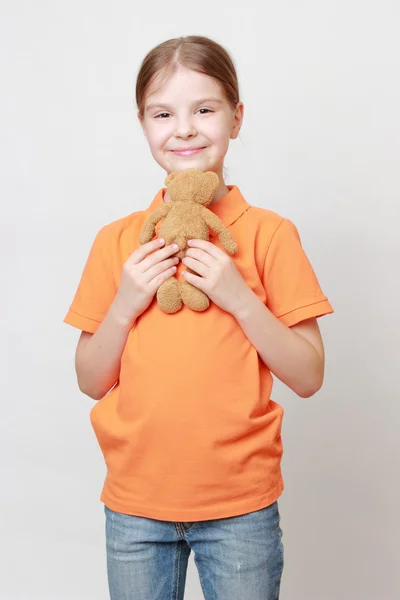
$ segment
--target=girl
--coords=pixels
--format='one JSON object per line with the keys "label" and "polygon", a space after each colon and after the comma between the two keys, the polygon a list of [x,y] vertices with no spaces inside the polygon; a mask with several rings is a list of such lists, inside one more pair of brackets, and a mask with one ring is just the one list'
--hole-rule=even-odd
{"label": "girl", "polygon": [[[137,79],[136,95],[139,120],[153,157],[167,174],[194,167],[219,174],[220,185],[209,208],[219,216],[235,237],[240,249],[231,259],[211,232],[211,241],[192,240],[181,264],[175,256],[178,248],[157,239],[141,247],[138,240],[141,228],[148,214],[170,198],[165,187],[159,190],[149,207],[103,227],[94,240],[75,297],[64,321],[82,330],[76,353],[76,371],[80,390],[98,401],[89,415],[108,468],[101,498],[105,506],[108,579],[111,599],[164,600],[183,599],[188,559],[192,549],[206,600],[278,600],[283,564],[282,534],[277,500],[284,489],[280,466],[283,451],[281,437],[283,408],[271,399],[272,373],[304,399],[320,390],[324,375],[324,350],[316,318],[333,312],[304,251],[295,224],[276,213],[249,205],[237,186],[224,184],[223,167],[230,140],[238,137],[243,117],[236,72],[230,55],[217,43],[205,37],[193,36],[165,41],[144,58]],[[195,312],[185,307],[173,315],[162,312],[153,298],[159,286],[173,274],[204,291],[212,301],[206,312]]]}

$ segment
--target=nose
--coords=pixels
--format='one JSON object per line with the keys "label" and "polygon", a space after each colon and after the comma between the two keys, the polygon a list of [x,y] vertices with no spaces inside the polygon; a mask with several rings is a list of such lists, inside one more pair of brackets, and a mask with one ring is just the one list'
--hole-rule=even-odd
{"label": "nose", "polygon": [[175,131],[175,137],[186,139],[190,138],[196,135],[197,131],[193,122],[191,118],[187,117],[182,117],[177,120]]}

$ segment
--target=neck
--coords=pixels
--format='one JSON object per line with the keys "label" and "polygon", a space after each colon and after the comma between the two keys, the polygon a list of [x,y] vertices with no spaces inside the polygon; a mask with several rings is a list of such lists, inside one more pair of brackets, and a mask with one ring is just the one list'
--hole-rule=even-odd
{"label": "neck", "polygon": [[[214,194],[212,202],[207,206],[209,206],[213,205],[230,192],[224,181],[222,175],[222,173],[217,173],[219,177],[220,182],[219,186]],[[166,203],[170,202],[170,196],[168,190],[166,190],[164,196],[163,201],[164,199],[164,203]]]}
{"label": "neck", "polygon": [[220,177],[220,184],[214,195],[212,202],[209,204],[211,205],[215,204],[217,202],[222,198],[229,193],[229,190],[224,181]]}

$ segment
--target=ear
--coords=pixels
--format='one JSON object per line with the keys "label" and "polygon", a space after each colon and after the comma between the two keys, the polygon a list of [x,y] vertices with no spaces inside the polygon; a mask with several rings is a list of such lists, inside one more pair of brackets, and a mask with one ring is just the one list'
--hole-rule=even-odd
{"label": "ear", "polygon": [[238,102],[236,106],[236,108],[233,115],[233,123],[230,136],[230,139],[236,139],[238,136],[243,122],[244,114],[244,106],[243,102]]}
{"label": "ear", "polygon": [[167,185],[167,187],[178,174],[178,172],[177,171],[168,175],[166,179],[165,180],[165,185]]}
{"label": "ear", "polygon": [[218,176],[215,172],[209,171],[208,170],[205,174],[207,178],[208,183],[209,183],[211,188],[212,188],[213,193],[218,189],[220,181]]}
{"label": "ear", "polygon": [[138,112],[137,115],[139,123],[142,129],[143,133],[147,139],[147,134],[144,125],[143,117],[140,114],[140,112]]}

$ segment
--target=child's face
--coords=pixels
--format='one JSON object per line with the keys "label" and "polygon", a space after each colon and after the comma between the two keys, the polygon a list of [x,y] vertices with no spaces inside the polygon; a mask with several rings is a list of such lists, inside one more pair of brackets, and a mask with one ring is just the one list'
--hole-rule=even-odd
{"label": "child's face", "polygon": [[[243,118],[243,104],[239,102],[235,111],[226,99],[221,86],[209,76],[181,67],[161,86],[147,95],[145,102],[143,117],[139,119],[155,160],[168,174],[175,171],[180,171],[190,168],[197,168],[203,171],[213,171],[222,176],[223,161],[229,146],[229,140],[237,137]],[[186,153],[178,152],[187,149]]]}

